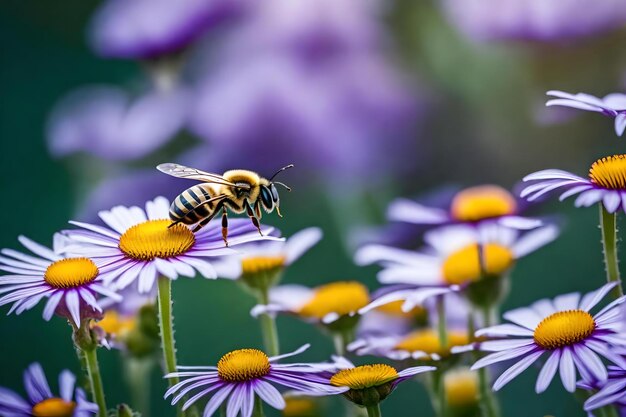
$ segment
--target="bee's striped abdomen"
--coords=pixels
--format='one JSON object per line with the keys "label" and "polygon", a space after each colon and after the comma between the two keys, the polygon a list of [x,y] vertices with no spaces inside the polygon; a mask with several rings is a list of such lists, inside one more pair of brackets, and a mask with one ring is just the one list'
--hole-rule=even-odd
{"label": "bee's striped abdomen", "polygon": [[215,190],[207,184],[199,184],[189,188],[181,193],[171,204],[169,213],[172,221],[177,222],[181,222],[185,224],[194,224],[211,215],[220,201],[208,201],[215,196]]}

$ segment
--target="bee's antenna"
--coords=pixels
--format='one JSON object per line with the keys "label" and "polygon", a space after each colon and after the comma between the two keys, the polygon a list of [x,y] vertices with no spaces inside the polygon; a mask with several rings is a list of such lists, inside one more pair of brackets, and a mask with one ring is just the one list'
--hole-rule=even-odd
{"label": "bee's antenna", "polygon": [[294,164],[290,164],[280,169],[275,173],[274,174],[269,180],[270,182],[280,173],[286,170],[287,169],[294,167]]}
{"label": "bee's antenna", "polygon": [[285,184],[281,182],[273,182],[273,184],[277,184],[282,186],[287,189],[287,191],[291,192],[293,190],[290,187]]}

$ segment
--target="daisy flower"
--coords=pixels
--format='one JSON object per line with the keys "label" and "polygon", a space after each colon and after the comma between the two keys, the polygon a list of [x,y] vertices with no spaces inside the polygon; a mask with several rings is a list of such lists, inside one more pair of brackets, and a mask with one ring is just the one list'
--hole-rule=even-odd
{"label": "daisy flower", "polygon": [[159,350],[159,342],[158,321],[156,303],[156,293],[139,294],[135,288],[128,287],[119,294],[124,298],[119,302],[102,302],[103,316],[99,321],[92,323],[92,327],[101,332],[101,343],[108,348],[114,348],[124,350],[137,357],[142,357]]}
{"label": "daisy flower", "polygon": [[297,285],[286,285],[275,287],[269,291],[269,305],[258,305],[253,308],[252,315],[256,316],[263,313],[284,313],[293,314],[308,322],[325,324],[331,328],[338,327],[354,327],[358,320],[358,311],[369,303],[370,299],[367,287],[356,281],[339,281],[313,288]]}
{"label": "daisy flower", "polygon": [[[411,310],[406,312],[402,309],[403,301],[399,300],[382,305],[362,316],[357,327],[357,337],[363,337],[398,334],[403,334],[415,327],[422,327],[427,324],[429,313],[426,308],[419,306],[415,306]],[[375,292],[371,298],[375,299],[382,295]]]}
{"label": "daisy flower", "polygon": [[342,393],[345,397],[356,404],[367,407],[376,406],[392,393],[398,384],[424,372],[434,371],[437,368],[430,366],[420,366],[407,368],[401,371],[397,371],[394,367],[384,364],[371,364],[359,366],[355,366],[345,358],[339,358],[340,366],[343,368],[330,377],[329,382],[331,386],[347,389]]}
{"label": "daisy flower", "polygon": [[204,396],[210,398],[204,410],[203,417],[211,417],[222,404],[226,404],[227,416],[251,417],[256,397],[276,409],[285,409],[285,400],[275,386],[286,387],[304,395],[315,396],[343,393],[347,388],[330,386],[325,380],[316,374],[323,372],[333,372],[339,368],[334,364],[279,364],[278,361],[301,353],[310,346],[306,345],[295,351],[287,354],[271,357],[256,349],[239,349],[225,354],[218,362],[216,367],[206,366],[178,367],[180,371],[166,375],[166,378],[179,378],[183,380],[171,387],[165,394],[165,398],[173,395],[172,404],[176,404],[187,395],[198,389],[183,405],[183,411]]}
{"label": "daisy flower", "polygon": [[549,100],[546,104],[548,106],[562,106],[601,113],[606,116],[615,118],[615,131],[618,136],[622,136],[626,127],[626,94],[618,93],[609,94],[602,98],[596,97],[585,93],[571,94],[556,90],[550,90],[546,94],[557,98]]}
{"label": "daisy flower", "polygon": [[[423,307],[415,306],[413,311],[418,309],[424,312],[424,317],[429,319],[418,327],[413,326],[405,328],[403,332],[397,332],[391,325],[387,331],[372,333],[359,334],[356,340],[348,345],[348,350],[354,352],[358,355],[373,355],[399,361],[409,359],[428,361],[437,361],[449,358],[454,347],[467,345],[469,341],[468,337],[467,320],[470,311],[468,303],[462,298],[455,294],[447,294],[444,299],[447,342],[445,348],[440,342],[439,333],[433,329],[438,328],[438,316],[434,300],[427,301]],[[360,322],[365,322],[371,315],[376,314],[382,308],[388,309],[390,305],[402,313],[403,301],[397,301],[384,305],[363,315]]]}
{"label": "daisy flower", "polygon": [[317,397],[310,397],[299,395],[295,395],[288,393],[283,395],[285,402],[285,406],[282,412],[282,417],[318,417],[323,414]]}
{"label": "daisy flower", "polygon": [[[179,224],[172,226],[169,217],[169,201],[163,197],[157,197],[152,201],[148,201],[144,210],[135,206],[131,207],[117,206],[107,211],[100,211],[99,216],[108,227],[73,221],[69,222],[81,229],[63,231],[65,235],[76,243],[65,246],[64,251],[69,253],[86,255],[105,264],[106,269],[111,272],[105,282],[114,288],[123,289],[137,280],[139,292],[144,293],[153,290],[155,281],[159,274],[173,280],[180,276],[193,277],[198,273],[207,278],[215,278],[232,274],[228,269],[234,267],[221,261],[220,266],[225,271],[218,271],[207,259],[235,253],[232,249],[224,246],[221,234],[221,226],[212,223],[194,234],[186,225]],[[248,220],[236,219],[230,223],[229,231],[230,237],[229,242],[230,246],[261,239],[278,239],[267,236],[260,236],[256,228]],[[266,226],[263,230],[264,235],[270,233],[273,229]]]}
{"label": "daisy flower", "polygon": [[497,337],[500,339],[480,343],[477,349],[488,352],[494,352],[477,361],[472,367],[473,370],[504,361],[515,359],[515,364],[506,370],[494,383],[493,388],[496,392],[547,353],[548,357],[539,374],[536,385],[536,392],[540,393],[546,390],[558,370],[564,387],[570,392],[574,392],[576,385],[576,369],[585,380],[605,381],[608,377],[607,370],[600,357],[603,357],[621,366],[626,366],[626,361],[613,351],[612,345],[626,345],[626,337],[619,333],[623,319],[620,304],[624,303],[625,297],[618,298],[594,315],[589,312],[615,287],[616,283],[610,283],[581,297],[580,293],[572,293],[559,296],[553,300],[545,299],[535,302],[531,307],[512,310],[503,315],[510,323],[485,328],[476,332],[476,337],[485,336]]}
{"label": "daisy flower", "polygon": [[62,256],[56,252],[64,245],[65,239],[61,234],[54,234],[52,250],[23,236],[18,237],[19,242],[36,256],[26,254],[10,249],[4,249],[0,252],[6,256],[0,256],[0,270],[10,273],[0,277],[0,306],[13,303],[9,312],[19,314],[34,307],[43,299],[47,299],[43,314],[44,320],[49,320],[55,313],[67,318],[77,327],[80,327],[82,318],[100,316],[102,309],[95,297],[102,296],[119,301],[122,297],[106,287],[103,283],[115,273],[105,270],[103,262],[83,257]]}
{"label": "daisy flower", "polygon": [[463,346],[469,343],[468,334],[467,329],[453,328],[447,328],[447,346],[443,347],[440,342],[439,336],[436,330],[426,328],[424,329],[419,329],[403,335],[398,335],[371,337],[362,338],[355,341],[348,345],[348,350],[354,352],[359,355],[373,355],[399,361],[409,359],[429,361],[437,361],[451,357],[451,349],[456,346]]}
{"label": "daisy flower", "polygon": [[517,260],[540,248],[555,239],[559,233],[557,227],[550,225],[522,233],[516,230],[494,224],[484,224],[478,228],[467,225],[456,225],[443,227],[429,231],[424,236],[427,247],[418,252],[379,245],[366,245],[355,253],[355,263],[362,265],[378,262],[385,268],[378,275],[378,280],[384,284],[398,284],[398,288],[389,290],[386,294],[378,298],[359,312],[364,313],[392,301],[406,300],[402,309],[407,311],[432,297],[464,290],[469,296],[485,279],[502,276],[508,272]]}
{"label": "daisy flower", "polygon": [[[242,245],[238,248],[240,252],[234,256],[233,267],[227,269],[229,275],[224,278],[241,279],[252,288],[267,288],[275,284],[286,267],[294,262],[322,239],[322,232],[319,228],[311,227],[300,231],[281,241],[259,241]],[[231,262],[232,258],[225,261]]]}
{"label": "daisy flower", "polygon": [[609,213],[614,213],[620,209],[626,211],[626,154],[603,157],[594,162],[589,169],[588,178],[584,178],[566,171],[555,169],[547,169],[530,174],[523,178],[524,182],[533,182],[521,191],[521,197],[534,202],[540,197],[556,190],[561,190],[560,201],[572,196],[577,195],[574,205],[578,207],[588,207],[599,202]]}
{"label": "daisy flower", "polygon": [[98,409],[97,405],[87,401],[85,393],[81,388],[75,387],[76,377],[68,370],[63,370],[59,376],[59,384],[60,396],[53,395],[40,363],[32,363],[24,373],[24,385],[28,396],[26,400],[13,391],[6,388],[0,387],[0,415],[7,417],[88,417],[97,413]]}
{"label": "daisy flower", "polygon": [[452,199],[447,209],[428,207],[413,201],[405,199],[398,199],[390,204],[387,213],[388,220],[405,222],[414,224],[435,225],[442,225],[458,223],[466,223],[475,224],[485,222],[493,222],[517,229],[532,229],[542,224],[540,220],[523,217],[519,215],[519,206],[514,196],[504,188],[494,185],[483,185],[464,189],[457,193]]}
{"label": "daisy flower", "polygon": [[463,367],[446,372],[444,376],[444,390],[446,403],[450,409],[452,415],[459,416],[479,415],[480,407],[479,378],[477,372],[471,370],[467,368]]}

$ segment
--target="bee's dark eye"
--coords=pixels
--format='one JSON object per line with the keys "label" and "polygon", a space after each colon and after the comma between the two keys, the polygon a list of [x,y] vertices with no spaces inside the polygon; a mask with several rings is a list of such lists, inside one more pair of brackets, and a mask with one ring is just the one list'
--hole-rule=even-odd
{"label": "bee's dark eye", "polygon": [[272,195],[270,191],[267,187],[263,186],[262,188],[261,186],[261,199],[264,206],[269,208],[273,206],[273,204]]}
{"label": "bee's dark eye", "polygon": [[272,198],[274,202],[278,202],[279,201],[279,197],[277,189],[273,183],[271,186],[271,190]]}

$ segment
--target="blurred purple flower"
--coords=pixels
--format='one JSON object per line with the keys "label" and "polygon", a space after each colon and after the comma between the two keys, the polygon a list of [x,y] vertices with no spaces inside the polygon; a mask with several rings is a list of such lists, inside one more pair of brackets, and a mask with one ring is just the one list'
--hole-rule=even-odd
{"label": "blurred purple flower", "polygon": [[230,156],[222,159],[265,172],[273,171],[282,163],[293,162],[304,172],[321,170],[335,177],[357,176],[362,174],[383,175],[393,168],[393,172],[412,169],[418,156],[413,138],[414,128],[421,115],[421,108],[410,83],[378,56],[367,54],[326,63],[323,69],[313,68],[290,57],[281,55],[253,60],[239,60],[225,66],[202,83],[191,117],[191,129],[214,144],[217,153],[233,152]]}
{"label": "blurred purple flower", "polygon": [[378,47],[384,38],[383,29],[376,20],[378,12],[378,2],[359,0],[292,0],[288,2],[281,0],[265,0],[255,9],[252,17],[230,39],[228,49],[240,56],[261,54],[265,52],[276,53],[286,53],[304,60],[313,65],[318,65],[326,59],[349,54],[360,53]]}
{"label": "blurred purple flower", "polygon": [[91,45],[102,56],[119,58],[136,59],[154,58],[164,55],[178,52],[194,41],[206,31],[238,15],[243,9],[245,0],[108,0],[95,14],[90,31]]}
{"label": "blurred purple flower", "polygon": [[78,152],[86,152],[105,159],[116,160],[128,160],[140,158],[159,148],[167,142],[182,128],[187,116],[188,93],[180,88],[167,91],[153,91],[137,98],[132,98],[123,90],[113,87],[88,87],[70,94],[57,105],[50,117],[47,134],[50,148],[53,155],[59,157]]}
{"label": "blurred purple flower", "polygon": [[107,176],[101,183],[91,189],[80,209],[76,217],[82,221],[93,221],[98,219],[97,212],[118,205],[125,205],[129,206],[140,205],[160,194],[172,200],[189,185],[175,178],[166,176],[155,169],[145,169],[145,170],[121,172],[116,175]]}
{"label": "blurred purple flower", "polygon": [[600,2],[591,0],[446,0],[442,3],[444,10],[452,24],[465,34],[475,40],[525,40],[552,41],[589,36],[622,27],[626,24],[626,10],[623,0],[604,0]]}

